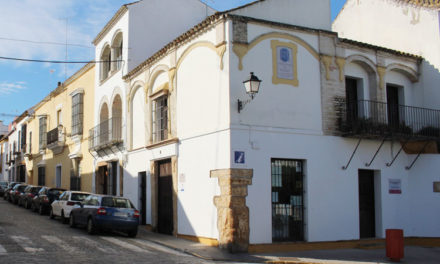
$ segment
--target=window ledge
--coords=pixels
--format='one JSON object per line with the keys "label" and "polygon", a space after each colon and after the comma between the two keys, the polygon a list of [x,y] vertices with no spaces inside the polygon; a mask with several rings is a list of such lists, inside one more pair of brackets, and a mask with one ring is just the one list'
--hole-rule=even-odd
{"label": "window ledge", "polygon": [[152,149],[168,145],[169,145],[180,142],[178,138],[172,138],[170,139],[169,139],[155,143],[151,144],[146,146],[146,149]]}
{"label": "window ledge", "polygon": [[104,79],[100,80],[100,85],[101,85],[107,81],[108,80],[112,78],[116,73],[120,71],[120,69],[116,70],[110,71],[108,76]]}

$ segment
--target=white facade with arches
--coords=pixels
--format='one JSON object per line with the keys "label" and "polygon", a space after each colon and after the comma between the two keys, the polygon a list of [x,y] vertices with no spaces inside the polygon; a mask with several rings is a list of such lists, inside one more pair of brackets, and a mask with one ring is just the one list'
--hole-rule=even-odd
{"label": "white facade with arches", "polygon": [[[247,250],[262,244],[275,244],[282,241],[300,241],[311,242],[384,238],[386,228],[402,228],[408,237],[440,237],[440,226],[433,223],[440,221],[440,194],[433,191],[433,184],[439,181],[435,167],[439,162],[436,142],[440,115],[432,109],[425,109],[435,117],[427,120],[408,115],[415,109],[436,108],[424,99],[438,96],[432,83],[440,76],[425,70],[423,58],[392,50],[338,38],[337,34],[330,31],[330,4],[324,0],[307,1],[265,0],[226,12],[214,14],[192,28],[154,50],[144,61],[97,83],[95,120],[98,125],[102,106],[107,105],[110,113],[116,97],[121,97],[122,125],[122,138],[113,140],[107,149],[95,149],[99,156],[96,161],[97,173],[101,170],[118,174],[117,194],[127,197],[145,214],[141,217],[144,224],[159,232],[197,239],[235,251]],[[130,13],[125,13],[97,43],[97,47],[113,38],[113,31],[131,32]],[[260,90],[252,101],[246,93],[242,84],[253,71],[262,81]],[[394,102],[407,107],[404,112],[394,112]],[[122,41],[137,48],[143,37],[138,42]],[[314,19],[300,19],[303,14],[313,14]],[[365,216],[364,202],[369,205],[369,218]],[[364,180],[367,187],[368,201],[363,192]],[[117,161],[117,169],[106,165]],[[416,161],[421,142],[424,147]],[[265,10],[278,10],[276,15]],[[238,110],[238,102],[242,102],[243,108]],[[408,136],[411,143],[403,144]],[[348,98],[355,99],[354,106]],[[430,204],[428,209],[420,204]]]}

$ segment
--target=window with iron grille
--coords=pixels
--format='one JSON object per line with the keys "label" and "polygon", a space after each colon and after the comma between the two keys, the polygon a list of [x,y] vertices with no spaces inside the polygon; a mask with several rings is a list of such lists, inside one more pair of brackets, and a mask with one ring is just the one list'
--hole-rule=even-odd
{"label": "window with iron grille", "polygon": [[47,118],[45,117],[41,117],[39,120],[39,149],[41,150],[45,148],[46,147],[47,135]]}
{"label": "window with iron grille", "polygon": [[77,135],[81,135],[83,132],[83,94],[81,93],[76,93],[72,98],[72,136]]}
{"label": "window with iron grille", "polygon": [[20,148],[21,150],[25,150],[26,144],[27,129],[27,125],[25,123],[23,126],[22,124],[21,133],[21,141]]}
{"label": "window with iron grille", "polygon": [[45,184],[45,167],[41,166],[43,167],[38,167],[38,185],[40,186],[44,186]]}
{"label": "window with iron grille", "polygon": [[168,137],[168,97],[169,96],[165,95],[160,97],[153,101],[153,110],[152,114],[153,126],[153,141],[156,142],[162,141],[167,139]]}
{"label": "window with iron grille", "polygon": [[271,164],[272,196],[272,241],[304,241],[304,215],[303,172],[304,162],[300,160],[278,159],[272,159]]}

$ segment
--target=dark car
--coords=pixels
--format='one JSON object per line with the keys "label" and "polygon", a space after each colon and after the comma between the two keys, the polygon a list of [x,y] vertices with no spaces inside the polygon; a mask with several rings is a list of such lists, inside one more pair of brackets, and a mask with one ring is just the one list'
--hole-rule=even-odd
{"label": "dark car", "polygon": [[0,181],[0,196],[4,196],[5,190],[6,190],[8,186],[8,182],[4,181]]}
{"label": "dark car", "polygon": [[28,185],[23,183],[22,184],[18,184],[14,186],[14,187],[10,192],[10,201],[15,204],[18,204],[19,199],[21,194],[25,192],[24,191]]}
{"label": "dark car", "polygon": [[10,182],[8,186],[5,191],[5,192],[3,197],[5,201],[6,200],[10,201],[10,197],[9,196],[10,192],[14,186],[18,184],[21,182]]}
{"label": "dark car", "polygon": [[42,186],[35,186],[29,185],[25,190],[23,194],[21,195],[20,196],[18,204],[22,206],[27,209],[31,208],[31,206],[33,199],[37,196],[39,191],[41,190]]}
{"label": "dark car", "polygon": [[72,209],[69,220],[70,227],[74,227],[77,225],[86,226],[88,234],[92,234],[102,230],[115,230],[127,233],[129,237],[135,237],[137,234],[139,222],[139,212],[133,205],[129,199],[121,197],[105,195],[90,195],[78,206],[76,206]]}
{"label": "dark car", "polygon": [[67,190],[60,188],[48,187],[44,187],[38,192],[38,196],[34,197],[33,201],[32,202],[32,207],[33,211],[38,211],[40,215],[42,215],[46,213],[50,210],[52,202],[58,199],[61,194]]}

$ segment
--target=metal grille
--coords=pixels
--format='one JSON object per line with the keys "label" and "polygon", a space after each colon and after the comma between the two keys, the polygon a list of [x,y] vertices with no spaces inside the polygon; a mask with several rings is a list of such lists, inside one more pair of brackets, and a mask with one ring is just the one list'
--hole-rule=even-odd
{"label": "metal grille", "polygon": [[271,165],[272,177],[272,235],[273,241],[304,241],[304,222],[303,175],[303,162],[298,160],[290,160],[272,159]]}
{"label": "metal grille", "polygon": [[431,109],[393,104],[389,104],[382,102],[364,100],[350,101],[339,105],[344,108],[340,117],[342,122],[340,123],[342,132],[350,134],[380,135],[390,135],[417,138],[440,138],[440,110]]}
{"label": "metal grille", "polygon": [[47,133],[47,144],[49,145],[53,143],[58,142],[59,136],[59,129],[58,127],[54,129],[53,129]]}
{"label": "metal grille", "polygon": [[41,150],[45,148],[46,146],[46,142],[47,136],[46,138],[47,128],[47,118],[45,117],[43,117],[39,119],[39,149]]}
{"label": "metal grille", "polygon": [[110,145],[122,142],[122,128],[121,117],[113,117],[113,118],[106,120],[102,122],[97,126],[89,130],[89,149],[103,146]]}
{"label": "metal grille", "polygon": [[83,95],[82,93],[78,93],[72,97],[72,136],[77,135],[81,135],[83,131]]}
{"label": "metal grille", "polygon": [[158,142],[164,140],[168,138],[168,98],[166,95],[160,97],[154,101],[153,110],[153,138],[154,142]]}

